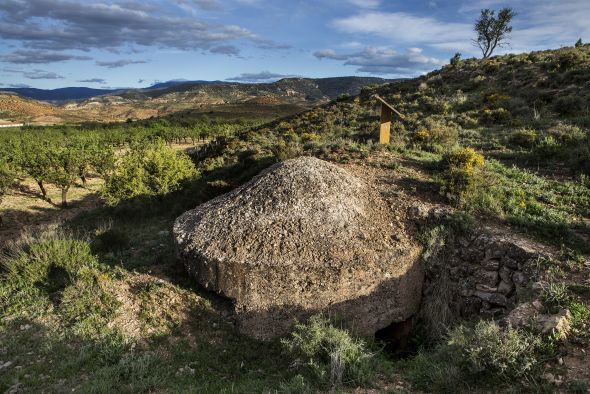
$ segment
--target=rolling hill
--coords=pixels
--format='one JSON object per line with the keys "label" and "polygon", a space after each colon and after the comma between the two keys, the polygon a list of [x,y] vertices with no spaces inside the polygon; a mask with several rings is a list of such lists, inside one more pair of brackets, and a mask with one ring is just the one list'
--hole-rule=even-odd
{"label": "rolling hill", "polygon": [[[37,99],[41,97],[54,102],[67,102],[51,106],[56,123],[76,121],[112,122],[163,116],[181,111],[192,110],[207,112],[224,110],[244,112],[244,106],[250,114],[264,107],[276,108],[279,115],[292,114],[314,105],[326,103],[342,95],[357,95],[364,86],[384,84],[389,81],[380,78],[348,77],[337,77],[320,79],[294,78],[283,79],[276,82],[255,84],[194,81],[173,81],[155,85],[149,88],[118,91],[108,91],[92,89],[67,88],[48,91],[33,89],[12,89],[11,93],[17,93],[23,96],[19,99],[24,102],[28,99]],[[10,110],[0,107],[0,111],[6,112],[9,119],[14,120],[35,122],[28,112],[19,113],[18,106],[12,106]],[[77,98],[89,95],[94,95],[81,101]]]}
{"label": "rolling hill", "polygon": [[30,88],[4,88],[0,89],[0,92],[9,92],[17,94],[22,97],[36,100],[54,102],[60,102],[72,100],[83,100],[98,96],[116,92],[116,90],[100,89],[96,89],[84,87],[65,87],[67,88],[50,89],[50,90]]}

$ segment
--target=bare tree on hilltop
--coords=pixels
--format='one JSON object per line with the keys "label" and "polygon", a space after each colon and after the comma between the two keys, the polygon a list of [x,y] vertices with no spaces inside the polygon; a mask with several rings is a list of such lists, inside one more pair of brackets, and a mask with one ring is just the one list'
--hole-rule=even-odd
{"label": "bare tree on hilltop", "polygon": [[485,9],[481,10],[481,14],[474,27],[474,29],[477,34],[477,38],[473,40],[474,45],[482,50],[484,60],[489,58],[497,47],[502,47],[507,45],[508,34],[512,32],[512,27],[510,24],[513,18],[517,14],[510,8],[503,8],[498,12],[497,17],[495,10]]}

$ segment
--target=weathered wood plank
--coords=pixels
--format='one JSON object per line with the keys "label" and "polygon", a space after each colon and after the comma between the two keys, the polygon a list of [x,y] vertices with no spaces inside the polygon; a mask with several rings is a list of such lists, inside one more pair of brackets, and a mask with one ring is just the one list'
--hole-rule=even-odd
{"label": "weathered wood plank", "polygon": [[390,144],[390,133],[393,113],[389,107],[382,105],[381,117],[380,130],[380,143],[386,145]]}
{"label": "weathered wood plank", "polygon": [[377,100],[381,102],[381,104],[386,106],[387,107],[394,113],[399,117],[402,119],[405,119],[405,116],[398,111],[391,105],[388,103],[378,95],[375,94],[374,96]]}

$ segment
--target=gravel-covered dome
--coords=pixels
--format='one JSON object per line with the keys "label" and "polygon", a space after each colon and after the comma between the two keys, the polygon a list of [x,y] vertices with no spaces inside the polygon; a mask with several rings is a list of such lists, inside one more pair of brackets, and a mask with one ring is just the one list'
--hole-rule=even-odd
{"label": "gravel-covered dome", "polygon": [[361,334],[371,334],[393,322],[406,320],[417,311],[422,287],[422,271],[419,262],[420,247],[408,239],[404,232],[394,226],[389,208],[377,191],[362,180],[333,164],[312,157],[303,157],[276,164],[239,188],[185,213],[176,220],[174,230],[179,255],[191,275],[204,287],[234,300],[240,331],[255,338],[266,339],[287,333],[296,318],[300,320],[314,313],[326,312],[341,318]]}

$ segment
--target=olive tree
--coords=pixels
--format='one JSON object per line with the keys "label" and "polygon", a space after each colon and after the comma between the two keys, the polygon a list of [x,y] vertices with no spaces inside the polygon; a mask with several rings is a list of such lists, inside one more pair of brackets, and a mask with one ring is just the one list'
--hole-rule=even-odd
{"label": "olive tree", "polygon": [[481,15],[475,24],[474,29],[477,34],[477,38],[473,40],[474,45],[482,51],[483,57],[485,59],[489,58],[496,48],[507,45],[508,34],[512,32],[512,27],[510,24],[513,18],[516,14],[511,8],[503,8],[498,12],[497,17],[495,10],[485,9],[481,10]]}
{"label": "olive tree", "polygon": [[40,141],[31,137],[21,139],[20,153],[17,159],[19,166],[23,172],[35,180],[40,189],[43,199],[47,200],[47,192],[45,186],[45,182],[47,182],[52,171],[51,167],[54,145],[46,141]]}
{"label": "olive tree", "polygon": [[49,175],[50,182],[61,189],[61,194],[62,206],[66,207],[68,204],[67,199],[67,195],[72,185],[74,185],[80,174],[80,163],[81,159],[75,145],[66,145],[55,149],[51,159],[51,171]]}
{"label": "olive tree", "polygon": [[90,157],[90,163],[95,172],[104,179],[106,179],[111,175],[114,170],[115,166],[115,153],[113,147],[102,143],[97,143],[92,147]]}

